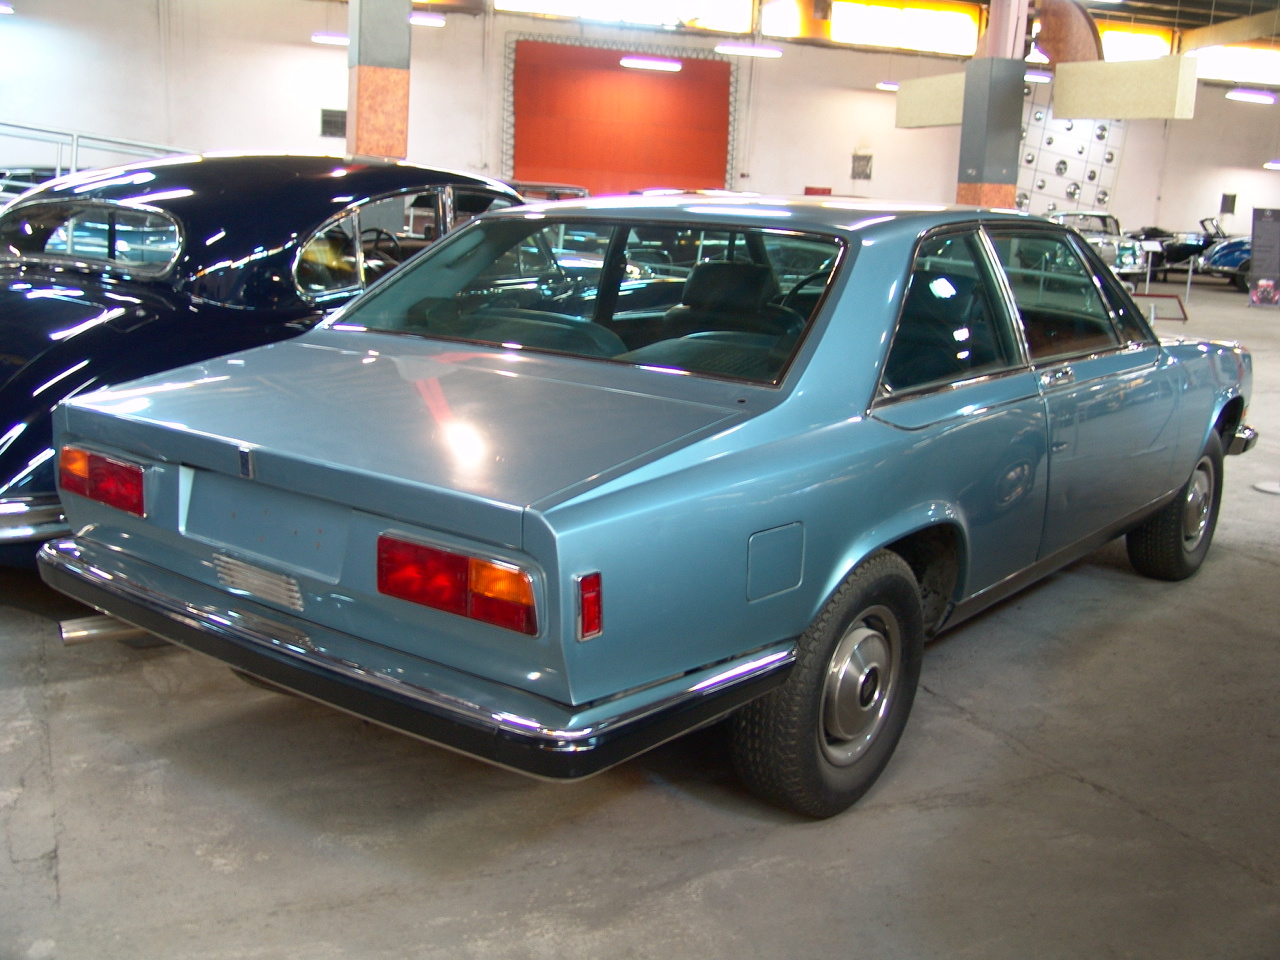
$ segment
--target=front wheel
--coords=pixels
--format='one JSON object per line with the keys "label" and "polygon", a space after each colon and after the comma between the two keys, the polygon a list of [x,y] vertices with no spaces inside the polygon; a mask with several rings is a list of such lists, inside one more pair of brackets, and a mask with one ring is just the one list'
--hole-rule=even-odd
{"label": "front wheel", "polygon": [[882,550],[866,560],[847,577],[797,643],[797,661],[785,684],[740,710],[731,723],[733,759],[740,778],[758,797],[807,817],[829,817],[846,809],[867,791],[886,766],[905,727],[918,685],[923,653],[924,630],[918,584],[908,564],[896,554]]}
{"label": "front wheel", "polygon": [[1221,499],[1223,456],[1220,437],[1212,431],[1189,479],[1172,501],[1129,533],[1126,538],[1126,547],[1132,565],[1140,574],[1157,579],[1175,581],[1188,578],[1198,570],[1207,555],[1216,525]]}

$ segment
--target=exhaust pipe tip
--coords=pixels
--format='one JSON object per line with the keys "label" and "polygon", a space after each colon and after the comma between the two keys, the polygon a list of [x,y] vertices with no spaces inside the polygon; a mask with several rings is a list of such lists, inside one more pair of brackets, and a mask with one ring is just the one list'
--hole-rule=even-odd
{"label": "exhaust pipe tip", "polygon": [[91,616],[64,620],[59,623],[59,630],[62,643],[67,646],[78,645],[104,640],[117,640],[126,642],[151,636],[147,631],[113,617],[105,615]]}

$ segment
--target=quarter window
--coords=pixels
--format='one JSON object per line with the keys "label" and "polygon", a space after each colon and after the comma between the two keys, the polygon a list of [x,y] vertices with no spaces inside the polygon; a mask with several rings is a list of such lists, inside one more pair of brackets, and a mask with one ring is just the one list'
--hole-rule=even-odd
{"label": "quarter window", "polygon": [[181,244],[181,237],[177,224],[161,212],[103,203],[69,202],[44,202],[20,206],[9,211],[0,221],[0,257],[35,257],[97,262],[128,268],[132,272],[151,275],[163,273],[177,257]]}
{"label": "quarter window", "polygon": [[1032,359],[1040,363],[1115,348],[1119,342],[1093,276],[1065,236],[1038,231],[1024,234],[994,234],[992,239],[1017,303]]}
{"label": "quarter window", "polygon": [[348,215],[329,224],[318,232],[301,250],[296,270],[296,277],[299,288],[305,295],[318,299],[337,293],[343,293],[358,289],[360,284],[358,235],[355,215]]}
{"label": "quarter window", "polygon": [[928,239],[921,244],[911,273],[898,326],[889,353],[882,382],[885,393],[892,394],[911,389],[966,380],[1011,367],[1017,354],[1005,325],[1000,319],[975,235],[968,233]]}

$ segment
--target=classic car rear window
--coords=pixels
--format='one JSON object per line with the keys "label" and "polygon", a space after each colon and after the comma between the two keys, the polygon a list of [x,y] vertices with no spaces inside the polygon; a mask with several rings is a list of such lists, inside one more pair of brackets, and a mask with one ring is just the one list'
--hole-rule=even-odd
{"label": "classic car rear window", "polygon": [[144,274],[164,273],[176,258],[181,247],[181,233],[174,219],[159,211],[111,203],[66,201],[23,204],[9,210],[0,220],[0,259],[30,258],[102,262],[127,268],[132,272]]}
{"label": "classic car rear window", "polygon": [[425,255],[340,318],[343,327],[506,345],[696,374],[766,383],[777,383],[809,325],[844,253],[843,243],[836,238],[754,227],[560,220],[528,217],[482,220]]}

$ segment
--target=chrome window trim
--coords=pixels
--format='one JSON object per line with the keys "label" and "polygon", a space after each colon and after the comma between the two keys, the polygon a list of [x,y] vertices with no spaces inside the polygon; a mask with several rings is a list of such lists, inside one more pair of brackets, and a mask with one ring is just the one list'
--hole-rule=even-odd
{"label": "chrome window trim", "polygon": [[1118,328],[1110,299],[1104,294],[1095,266],[1088,256],[1082,255],[1071,231],[1060,225],[1046,223],[1041,225],[1002,221],[998,223],[984,224],[984,232],[988,225],[994,228],[992,232],[997,236],[1038,233],[1065,240],[1068,246],[1080,259],[1088,277],[1092,282],[1106,313],[1105,318],[1117,342],[1110,348],[1103,350],[1091,349],[1069,354],[1037,359],[1031,355],[1029,340],[1026,336],[1025,325],[1010,283],[994,245],[994,240],[988,235],[987,240],[991,245],[991,253],[1000,269],[1003,284],[1007,286],[1021,336],[1026,347],[1028,363],[1032,369],[1038,372],[1047,368],[1071,362],[1079,362],[1130,350],[1132,346],[1120,337]]}
{"label": "chrome window trim", "polygon": [[170,260],[161,270],[138,269],[139,264],[128,268],[119,261],[72,255],[66,256],[44,253],[22,253],[15,259],[7,255],[0,255],[0,262],[33,263],[75,268],[86,271],[102,270],[125,279],[140,277],[150,280],[166,280],[174,273],[186,250],[186,229],[180,218],[171,212],[148,203],[82,198],[55,197],[51,198],[42,197],[26,201],[18,200],[7,206],[0,206],[0,220],[33,208],[47,206],[73,206],[81,208],[95,208],[138,211],[159,216],[173,225],[178,235],[178,243]]}
{"label": "chrome window trim", "polygon": [[[1029,369],[1029,355],[1020,322],[1015,322],[1016,310],[1009,312],[1012,299],[1003,270],[999,268],[998,258],[993,257],[989,239],[980,220],[964,223],[951,223],[925,231],[917,239],[903,286],[902,297],[893,325],[893,333],[883,356],[876,385],[868,411],[909,398],[934,395],[978,383],[1003,378]],[[977,238],[980,251],[976,264],[988,274],[986,279],[993,280],[999,290],[992,292],[993,305],[1007,333],[1012,333],[1014,347],[1021,354],[1013,359],[1010,366],[966,379],[924,384],[895,391],[884,383],[884,373],[900,327],[907,294],[922,245],[932,240],[952,235],[974,234]]]}
{"label": "chrome window trim", "polygon": [[[364,281],[364,261],[363,248],[360,242],[360,211],[367,206],[400,196],[433,194],[435,198],[435,226],[438,239],[451,231],[447,228],[442,229],[442,224],[451,223],[452,209],[452,192],[454,184],[444,184],[407,187],[359,199],[350,203],[324,220],[320,225],[306,235],[306,239],[299,243],[292,259],[290,274],[295,292],[303,301],[314,305],[323,303],[340,296],[351,296],[368,288],[369,284]],[[318,294],[304,291],[298,281],[297,273],[303,250],[322,232],[346,217],[354,217],[357,252],[356,265],[357,283],[351,286],[338,288]],[[493,192],[493,196],[506,198],[504,194]]]}

